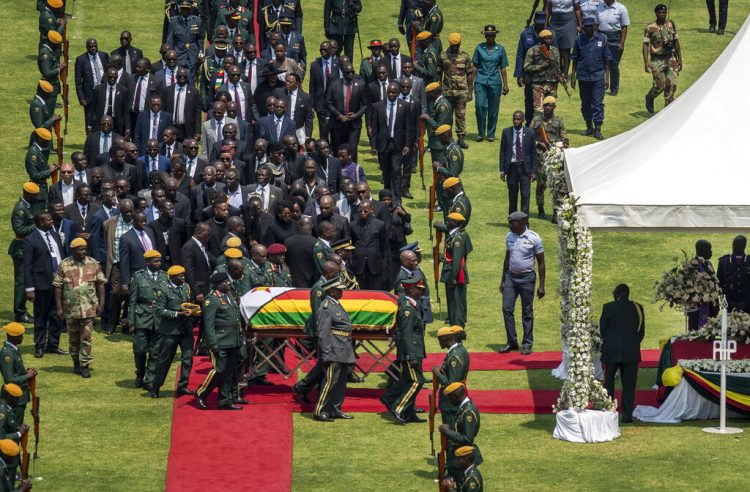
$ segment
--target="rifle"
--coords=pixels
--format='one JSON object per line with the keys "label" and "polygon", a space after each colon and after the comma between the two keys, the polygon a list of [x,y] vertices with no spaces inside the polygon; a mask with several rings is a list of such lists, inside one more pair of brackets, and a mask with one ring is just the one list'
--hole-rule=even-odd
{"label": "rifle", "polygon": [[530,16],[528,18],[526,22],[526,29],[530,26],[533,19],[536,11],[540,2],[540,0],[535,0],[531,10]]}
{"label": "rifle", "polygon": [[28,480],[29,460],[30,456],[28,450],[28,431],[23,434],[21,438],[22,457],[21,470],[21,480]]}
{"label": "rifle", "polygon": [[51,178],[54,185],[59,179],[59,168],[63,162],[63,138],[60,131],[60,120],[58,120],[53,123],[53,127],[56,138],[56,146],[57,160],[58,170],[53,171]]}
{"label": "rifle", "polygon": [[69,46],[69,41],[67,37],[67,25],[66,25],[63,32],[63,59],[66,66],[60,72],[60,79],[62,86],[62,94],[64,117],[65,123],[64,134],[68,134],[69,104],[69,91],[68,80]]}
{"label": "rifle", "polygon": [[[40,414],[39,410],[40,404],[40,399],[36,392],[36,375],[34,377],[28,380],[28,384],[31,397],[32,408],[31,409],[31,415],[33,419],[34,437],[35,441],[34,446],[33,459],[35,462],[38,458],[38,451],[40,428]],[[28,441],[28,431],[24,436]],[[27,473],[28,471],[28,463],[27,466]]]}
{"label": "rifle", "polygon": [[538,129],[538,133],[547,147],[547,150],[549,150],[549,139],[546,131],[543,125]]}
{"label": "rifle", "polygon": [[437,394],[439,387],[439,380],[433,376],[433,384],[432,391],[428,397],[429,405],[429,431],[430,437],[431,455],[433,459],[433,470],[436,481],[438,481],[437,472],[437,456],[435,450],[434,441],[435,419],[437,411]]}
{"label": "rifle", "polygon": [[414,60],[416,59],[416,39],[417,31],[416,27],[412,24],[410,28],[411,28],[411,32],[410,51],[411,59]]}
{"label": "rifle", "polygon": [[447,443],[447,438],[445,434],[441,432],[441,449],[438,455],[438,460],[439,492],[448,492],[447,488],[443,487],[442,481],[445,477],[445,466]]}
{"label": "rifle", "polygon": [[426,132],[426,123],[424,120],[420,120],[419,125],[419,131],[420,131],[418,143],[419,145],[419,169],[421,181],[422,189],[424,191],[426,190],[424,178],[424,161],[425,151],[424,140],[424,136]]}
{"label": "rifle", "polygon": [[435,236],[436,241],[433,247],[433,267],[434,281],[436,294],[436,298],[438,303],[439,309],[439,317],[442,317],[442,308],[441,304],[439,284],[440,270],[440,244],[442,240],[442,231],[436,229]]}
{"label": "rifle", "polygon": [[558,64],[553,61],[551,50],[544,44],[542,42],[539,46],[540,51],[545,58],[551,63],[555,70],[555,75],[558,80],[562,85],[568,97],[571,97],[567,84]]}

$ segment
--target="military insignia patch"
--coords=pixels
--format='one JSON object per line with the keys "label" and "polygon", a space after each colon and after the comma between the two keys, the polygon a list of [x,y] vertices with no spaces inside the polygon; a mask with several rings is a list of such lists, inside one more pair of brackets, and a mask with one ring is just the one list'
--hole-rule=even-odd
{"label": "military insignia patch", "polygon": [[461,246],[461,245],[460,241],[456,241],[453,243],[453,247],[456,248]]}
{"label": "military insignia patch", "polygon": [[408,311],[407,310],[404,314],[405,317],[409,317],[411,313]]}
{"label": "military insignia patch", "polygon": [[323,253],[321,252],[317,252],[316,254],[317,258],[318,258],[322,259],[323,257]]}
{"label": "military insignia patch", "polygon": [[453,162],[454,161],[458,160],[458,156],[457,155],[453,155],[452,158]]}
{"label": "military insignia patch", "polygon": [[36,155],[32,155],[31,157],[32,161],[36,161],[37,160],[37,156]]}
{"label": "military insignia patch", "polygon": [[316,293],[317,297],[322,297],[322,292],[318,291]]}
{"label": "military insignia patch", "polygon": [[9,362],[11,361],[11,357],[9,356],[5,356],[4,358],[5,362]]}
{"label": "military insignia patch", "polygon": [[468,416],[467,417],[467,422],[471,422],[473,421],[473,417],[470,415]]}
{"label": "military insignia patch", "polygon": [[210,305],[210,301],[209,300],[205,300],[205,303],[204,304],[206,307]]}
{"label": "military insignia patch", "polygon": [[476,484],[473,482],[469,484],[470,489],[474,489],[476,488]]}
{"label": "military insignia patch", "polygon": [[17,213],[18,216],[23,217],[25,215],[24,211],[19,209]]}
{"label": "military insignia patch", "polygon": [[453,367],[457,367],[455,366],[457,365],[455,360],[451,362],[451,366]]}
{"label": "military insignia patch", "polygon": [[34,108],[35,112],[39,112],[40,110],[40,108],[38,107],[36,107]]}
{"label": "military insignia patch", "polygon": [[43,60],[44,59],[46,60],[48,57],[47,53],[46,55],[45,53],[43,56]]}
{"label": "military insignia patch", "polygon": [[3,420],[5,418],[5,414],[4,413],[0,413],[0,420]]}
{"label": "military insignia patch", "polygon": [[431,21],[436,22],[438,19],[439,18],[435,15],[432,15],[431,17]]}

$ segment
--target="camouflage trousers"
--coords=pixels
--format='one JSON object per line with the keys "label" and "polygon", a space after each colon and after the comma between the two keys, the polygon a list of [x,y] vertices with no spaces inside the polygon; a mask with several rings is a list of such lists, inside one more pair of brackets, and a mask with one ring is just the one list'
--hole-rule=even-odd
{"label": "camouflage trousers", "polygon": [[69,352],[74,362],[80,362],[81,366],[88,367],[93,360],[92,351],[92,335],[94,318],[72,318],[67,320],[68,326]]}
{"label": "camouflage trousers", "polygon": [[558,82],[541,82],[541,83],[532,83],[532,95],[534,110],[534,115],[541,115],[543,111],[543,101],[545,97],[550,96],[557,98],[557,94]]}
{"label": "camouflage trousers", "polygon": [[665,103],[668,104],[673,101],[677,87],[676,83],[679,73],[679,64],[674,56],[669,58],[655,58],[650,60],[650,68],[653,79],[653,85],[648,94],[651,99],[655,99],[660,94],[664,92]]}
{"label": "camouflage trousers", "polygon": [[457,136],[462,137],[466,135],[466,109],[468,101],[467,99],[468,95],[466,92],[460,92],[456,91],[456,93],[446,91],[444,94],[445,98],[451,103],[454,112],[455,126],[454,130]]}

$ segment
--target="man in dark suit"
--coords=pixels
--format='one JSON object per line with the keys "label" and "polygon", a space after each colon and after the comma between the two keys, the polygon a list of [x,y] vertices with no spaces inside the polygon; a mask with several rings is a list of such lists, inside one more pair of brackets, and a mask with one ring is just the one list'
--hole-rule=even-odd
{"label": "man in dark suit", "polygon": [[124,147],[119,147],[115,145],[110,148],[109,155],[109,162],[106,164],[95,169],[101,169],[104,180],[115,180],[119,178],[123,178],[129,182],[131,188],[136,188],[139,179],[137,170],[135,166],[126,162],[127,153]]}
{"label": "man in dark suit", "polygon": [[78,184],[74,179],[74,172],[72,164],[64,162],[59,169],[60,180],[49,188],[48,201],[50,203],[56,201],[68,205],[72,203],[75,199],[75,189]]}
{"label": "man in dark suit", "polygon": [[95,115],[94,94],[94,90],[103,80],[109,56],[105,53],[99,52],[96,39],[90,38],[86,40],[86,52],[80,55],[76,58],[74,71],[76,91],[77,97],[80,105],[84,107],[85,121],[87,132],[91,130],[94,126],[96,121]]}
{"label": "man in dark suit", "polygon": [[177,139],[178,133],[177,127],[169,126],[164,131],[161,144],[159,148],[159,154],[165,157],[170,160],[173,154],[183,154],[182,145]]}
{"label": "man in dark suit", "polygon": [[499,164],[501,181],[507,181],[509,200],[509,214],[518,210],[518,195],[520,190],[521,198],[521,211],[528,215],[530,204],[530,183],[535,180],[537,165],[537,156],[534,132],[523,125],[524,121],[524,113],[520,111],[515,111],[512,116],[513,126],[503,129],[501,143]]}
{"label": "man in dark suit", "polygon": [[183,140],[183,150],[186,179],[193,180],[196,184],[200,182],[202,178],[201,175],[204,169],[208,164],[207,160],[199,156],[199,149],[200,147],[198,141],[191,137]]}
{"label": "man in dark suit", "polygon": [[232,65],[227,69],[228,75],[228,82],[220,86],[217,92],[225,91],[230,94],[232,101],[236,102],[238,106],[238,110],[237,119],[252,121],[257,110],[254,106],[255,102],[251,89],[248,83],[241,80],[241,71],[240,67],[236,65]]}
{"label": "man in dark suit", "polygon": [[76,237],[80,237],[89,242],[91,231],[91,226],[95,213],[100,207],[91,201],[91,191],[88,185],[81,184],[76,189],[76,200],[71,204],[65,207],[65,217],[73,221],[75,225],[75,231]]}
{"label": "man in dark suit", "polygon": [[190,193],[190,200],[193,219],[194,223],[201,222],[203,209],[212,203],[214,194],[219,191],[223,191],[225,187],[223,183],[216,182],[216,169],[212,166],[207,166],[204,170],[203,175],[203,179],[201,183],[191,188]]}
{"label": "man in dark suit", "polygon": [[337,193],[340,191],[341,169],[341,164],[339,159],[330,155],[330,146],[326,140],[320,139],[316,142],[316,152],[314,157],[316,164],[316,176],[320,182],[328,183],[331,193]]}
{"label": "man in dark suit", "polygon": [[99,155],[108,153],[113,144],[115,138],[120,137],[119,133],[113,132],[113,117],[106,115],[100,118],[99,123],[99,130],[90,132],[86,138],[83,151],[91,167],[95,166],[96,160]]}
{"label": "man in dark suit", "polygon": [[192,223],[190,198],[188,196],[179,192],[179,183],[174,177],[168,177],[164,180],[164,184],[166,199],[172,202],[175,208],[175,217],[184,220],[189,227]]}
{"label": "man in dark suit", "polygon": [[342,67],[344,79],[332,82],[327,97],[327,106],[330,113],[330,126],[332,133],[332,144],[335,149],[342,143],[348,143],[354,151],[353,159],[357,163],[357,147],[359,142],[362,124],[362,117],[368,109],[369,103],[365,83],[360,79],[355,77],[355,70],[350,62]]}
{"label": "man in dark suit", "polygon": [[138,154],[143,156],[146,152],[146,142],[151,138],[155,138],[161,143],[165,129],[173,125],[172,114],[162,110],[162,100],[159,96],[151,99],[150,111],[141,112],[137,120],[134,132],[134,142],[138,147]]}
{"label": "man in dark suit", "polygon": [[601,360],[604,366],[605,377],[604,386],[610,396],[615,399],[615,377],[619,369],[622,385],[622,423],[632,423],[632,414],[634,407],[635,393],[639,362],[641,361],[640,346],[645,334],[645,323],[642,305],[628,299],[630,290],[626,284],[620,284],[614,290],[614,302],[604,304],[600,320],[600,331],[602,339],[602,347]]}
{"label": "man in dark suit", "polygon": [[367,91],[370,105],[365,115],[366,124],[368,136],[371,138],[372,126],[372,114],[374,104],[378,102],[383,101],[387,98],[387,91],[389,83],[388,76],[388,68],[384,65],[375,66],[375,80],[367,85]]}
{"label": "man in dark suit", "polygon": [[256,242],[266,245],[270,244],[269,239],[269,231],[271,226],[275,220],[272,215],[262,210],[261,200],[259,196],[253,195],[247,204],[243,205],[241,209],[241,216],[245,224],[245,236],[244,241],[247,245]]}
{"label": "man in dark suit", "polygon": [[239,135],[237,124],[233,122],[225,124],[222,130],[223,136],[224,138],[215,142],[209,150],[209,162],[214,163],[218,160],[223,146],[228,145],[234,147],[234,155],[238,158],[245,155],[246,151],[246,146],[245,142],[239,139]]}
{"label": "man in dark suit", "polygon": [[75,225],[72,220],[65,217],[64,205],[62,201],[50,200],[48,203],[47,209],[53,220],[53,229],[59,236],[64,249],[63,253],[65,257],[69,256],[71,254],[70,243],[76,236],[75,231]]}
{"label": "man in dark suit", "polygon": [[128,104],[129,98],[129,94],[127,88],[117,83],[117,70],[113,68],[109,68],[106,73],[105,82],[101,84],[94,89],[94,119],[100,121],[104,115],[113,117],[113,127],[116,132],[126,137],[130,136],[131,126]]}
{"label": "man in dark suit", "polygon": [[312,234],[313,228],[313,219],[304,215],[299,222],[299,229],[298,233],[288,238],[284,243],[287,249],[286,258],[286,263],[289,269],[293,286],[297,288],[311,288],[317,279],[317,274],[311,260],[313,253],[313,249],[317,241]]}
{"label": "man in dark suit", "polygon": [[401,54],[400,53],[400,40],[393,38],[388,42],[389,51],[382,63],[383,63],[387,66],[389,73],[389,78],[393,80],[401,78],[403,74],[402,68],[404,63],[411,61],[411,57]]}
{"label": "man in dark suit", "polygon": [[333,81],[340,79],[340,73],[337,59],[331,56],[330,42],[325,41],[320,44],[320,55],[310,66],[309,91],[318,120],[319,138],[329,139],[329,131],[330,115],[326,103],[328,89]]}
{"label": "man in dark suit", "polygon": [[155,237],[152,229],[146,228],[146,214],[143,210],[138,210],[133,213],[132,219],[133,227],[120,237],[119,245],[118,249],[119,253],[120,279],[121,289],[127,292],[132,275],[137,271],[146,268],[146,264],[143,254],[150,249],[154,249]]}
{"label": "man in dark suit", "polygon": [[404,165],[408,159],[414,139],[413,115],[409,104],[398,98],[400,88],[398,82],[391,82],[388,86],[386,100],[375,103],[373,107],[372,125],[372,133],[370,141],[372,155],[377,155],[383,176],[384,188],[392,191],[396,198],[400,199],[405,188],[402,170],[410,172]]}
{"label": "man in dark suit", "polygon": [[166,90],[177,82],[177,72],[178,68],[177,64],[178,60],[178,53],[174,50],[170,49],[164,54],[162,66],[153,74],[161,83],[164,89]]}
{"label": "man in dark suit", "polygon": [[201,132],[201,113],[200,96],[198,90],[188,84],[188,74],[186,69],[180,68],[177,72],[177,83],[165,90],[166,107],[172,113],[173,124],[178,130],[177,140],[181,142],[186,138],[192,138],[199,139]]}
{"label": "man in dark suit", "polygon": [[27,300],[34,304],[34,323],[35,357],[41,358],[45,352],[68,354],[59,348],[59,340],[61,325],[60,321],[51,319],[54,312],[54,292],[52,282],[58,266],[64,258],[64,250],[59,236],[53,227],[53,220],[50,214],[45,212],[37,212],[34,217],[36,230],[23,239],[24,280]]}
{"label": "man in dark suit", "polygon": [[190,286],[195,296],[196,303],[202,303],[209,290],[210,284],[209,279],[215,263],[215,257],[208,251],[207,247],[211,234],[210,226],[206,222],[201,222],[196,225],[192,238],[187,241],[183,246],[181,251],[182,259],[186,272],[186,281]]}
{"label": "man in dark suit", "polygon": [[175,217],[175,208],[173,203],[169,200],[164,200],[159,206],[160,217],[150,223],[146,226],[152,230],[155,239],[153,247],[163,255],[163,268],[168,268],[173,265],[182,265],[182,247],[189,239],[188,233],[185,221],[179,218]]}
{"label": "man in dark suit", "polygon": [[358,210],[359,217],[350,224],[353,245],[356,247],[352,262],[352,268],[362,289],[377,290],[383,289],[385,284],[383,276],[384,272],[388,271],[386,263],[389,258],[387,251],[388,240],[384,223],[372,215],[373,207],[372,201],[366,200],[360,202]]}
{"label": "man in dark suit", "polygon": [[281,99],[277,99],[274,105],[274,113],[260,118],[258,122],[259,136],[270,143],[280,143],[284,136],[289,135],[295,135],[296,129],[296,124],[287,114],[287,104],[285,100]]}
{"label": "man in dark suit", "polygon": [[269,60],[256,58],[257,49],[255,43],[246,43],[243,48],[245,56],[240,64],[241,72],[245,80],[248,84],[250,88],[251,94],[254,94],[256,88],[261,81],[258,76],[262,68],[267,64]]}
{"label": "man in dark suit", "polygon": [[[119,214],[115,194],[113,190],[103,190],[100,196],[101,205],[94,213],[91,222],[90,235],[88,243],[88,254],[102,264],[103,271],[106,267],[107,257],[107,248],[104,236],[103,225],[106,220]],[[107,317],[107,309],[103,314],[105,321]],[[105,322],[102,326],[106,326]]]}
{"label": "man in dark suit", "polygon": [[232,101],[228,101],[226,104],[226,117],[235,121],[238,126],[238,138],[247,143],[248,149],[251,148],[255,138],[255,134],[254,123],[248,121],[244,119],[238,119],[238,106],[236,102]]}
{"label": "man in dark suit", "polygon": [[261,203],[261,209],[265,212],[273,214],[277,205],[283,198],[283,193],[280,188],[271,183],[272,175],[270,165],[264,164],[259,167],[256,173],[256,180],[255,184],[249,186],[251,191],[258,195]]}
{"label": "man in dark suit", "polygon": [[256,187],[249,185],[240,185],[239,178],[240,173],[235,168],[231,168],[225,171],[224,178],[225,191],[229,200],[229,205],[237,209],[247,202],[248,196]]}
{"label": "man in dark suit", "polygon": [[300,144],[303,144],[306,138],[312,136],[313,118],[313,106],[311,97],[299,87],[300,77],[296,74],[287,74],[285,81],[285,89],[275,89],[274,96],[278,99],[286,102],[286,114],[293,120],[297,133],[304,129],[304,135],[297,139]]}
{"label": "man in dark suit", "polygon": [[129,105],[131,125],[131,129],[135,128],[138,116],[150,107],[151,100],[155,97],[163,97],[164,88],[161,81],[150,72],[150,61],[146,58],[139,58],[135,63],[134,68],[135,70],[133,84],[129,96]]}
{"label": "man in dark suit", "polygon": [[350,225],[348,220],[335,211],[335,202],[330,195],[320,197],[319,204],[320,213],[315,218],[316,233],[317,232],[317,228],[321,221],[328,221],[335,227],[336,233],[332,242],[350,238]]}
{"label": "man in dark suit", "polygon": [[[409,199],[414,198],[410,191],[412,173],[416,172],[416,168],[418,157],[419,117],[423,112],[422,104],[427,104],[423,98],[420,103],[414,88],[414,80],[422,81],[418,78],[411,79],[407,77],[403,77],[399,80],[400,94],[399,99],[409,105],[410,111],[409,122],[406,124],[411,126],[413,130],[413,139],[410,143],[411,152],[402,169],[402,183],[403,191],[402,196]],[[411,62],[405,62],[404,68],[409,67]]]}
{"label": "man in dark suit", "polygon": [[123,61],[123,67],[127,73],[132,74],[135,72],[137,61],[143,58],[143,54],[142,50],[131,45],[132,39],[131,33],[127,31],[123,31],[120,35],[120,47],[112,51],[110,55],[118,55],[122,57]]}

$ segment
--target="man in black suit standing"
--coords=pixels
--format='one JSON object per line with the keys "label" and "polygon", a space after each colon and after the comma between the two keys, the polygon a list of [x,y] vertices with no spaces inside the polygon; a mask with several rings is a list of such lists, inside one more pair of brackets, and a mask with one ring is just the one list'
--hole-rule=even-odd
{"label": "man in black suit standing", "polygon": [[600,331],[602,339],[602,347],[601,360],[604,366],[605,377],[604,386],[610,396],[615,399],[615,377],[619,369],[622,385],[622,423],[632,423],[638,367],[641,360],[640,346],[645,334],[645,323],[642,305],[629,300],[629,287],[623,283],[614,288],[614,302],[604,304],[600,321]]}
{"label": "man in black suit standing", "polygon": [[388,86],[386,100],[375,103],[372,116],[371,155],[377,155],[383,176],[384,188],[390,189],[399,201],[405,188],[401,169],[410,172],[404,165],[408,160],[414,138],[413,116],[409,104],[398,98],[400,88],[398,82],[391,82]]}
{"label": "man in black suit standing", "polygon": [[138,155],[144,155],[146,152],[146,142],[151,138],[158,140],[161,143],[163,139],[164,130],[168,127],[173,125],[172,114],[162,110],[163,106],[162,97],[153,97],[149,106],[150,110],[142,112],[138,117],[134,131],[134,136],[133,141],[138,147]]}
{"label": "man in black suit standing", "polygon": [[208,250],[207,246],[211,236],[211,228],[207,223],[201,222],[196,225],[193,236],[184,244],[181,252],[183,264],[186,270],[186,281],[190,286],[195,296],[196,303],[202,303],[209,290],[210,282],[210,276],[214,266],[215,258]]}
{"label": "man in black suit standing", "polygon": [[143,54],[142,50],[131,45],[132,39],[131,33],[127,31],[123,31],[120,35],[120,47],[112,51],[110,55],[118,55],[122,57],[123,61],[123,67],[126,73],[131,74],[135,72],[137,61],[143,58]]}
{"label": "man in black suit standing", "polygon": [[100,120],[104,116],[109,116],[113,118],[113,127],[116,132],[122,135],[126,138],[130,137],[131,125],[128,106],[129,96],[128,89],[117,82],[117,69],[113,68],[109,68],[106,73],[105,82],[101,84],[94,89],[94,101],[95,107],[94,114],[95,120]]}
{"label": "man in black suit standing", "polygon": [[107,154],[112,146],[115,138],[120,137],[120,134],[113,131],[114,122],[111,116],[105,115],[100,118],[99,125],[99,130],[90,132],[86,138],[83,151],[87,158],[87,163],[94,167],[98,156],[102,154]]}
{"label": "man in black suit standing", "polygon": [[296,138],[300,145],[304,144],[306,138],[312,136],[313,118],[313,105],[310,95],[304,92],[300,86],[300,77],[296,74],[291,73],[286,76],[284,89],[275,89],[274,95],[278,100],[282,100],[286,102],[286,115],[294,122],[296,130]]}
{"label": "man in black suit standing", "polygon": [[320,44],[319,49],[321,56],[316,59],[310,67],[310,72],[309,87],[310,95],[318,119],[319,137],[328,140],[329,138],[329,131],[330,115],[326,103],[328,89],[333,81],[340,79],[338,62],[335,57],[331,56],[331,49],[329,41],[325,41]]}
{"label": "man in black suit standing", "polygon": [[188,233],[185,221],[179,218],[175,217],[175,208],[173,203],[169,200],[164,200],[159,206],[159,218],[149,223],[147,227],[153,231],[155,241],[153,247],[162,254],[163,260],[163,268],[168,268],[173,265],[182,265],[182,247],[189,239]]}
{"label": "man in black suit standing", "polygon": [[365,115],[366,124],[368,136],[371,137],[372,127],[372,117],[373,105],[378,102],[383,101],[387,98],[387,90],[389,82],[388,77],[388,68],[384,65],[379,65],[375,67],[375,80],[367,84],[367,90],[370,106]]}
{"label": "man in black suit standing", "polygon": [[84,107],[86,129],[87,133],[91,131],[97,120],[95,116],[94,90],[98,85],[104,81],[104,76],[109,56],[105,53],[99,52],[97,41],[93,38],[86,39],[86,52],[80,55],[76,58],[74,71],[76,91],[77,97],[80,105]]}
{"label": "man in black suit standing", "polygon": [[75,196],[76,198],[74,202],[66,206],[64,210],[64,217],[72,220],[75,226],[75,231],[76,237],[80,237],[89,242],[91,233],[92,224],[94,216],[99,208],[97,204],[92,202],[91,190],[89,185],[81,184],[76,189]]}
{"label": "man in black suit standing", "polygon": [[341,164],[339,159],[330,155],[330,147],[328,142],[323,139],[319,139],[316,143],[316,150],[314,158],[316,165],[316,176],[319,182],[323,183],[327,183],[331,193],[338,193],[341,179]]}
{"label": "man in black suit standing", "polygon": [[387,251],[388,240],[384,223],[372,215],[373,205],[371,200],[362,200],[358,209],[359,218],[350,224],[352,241],[356,249],[352,261],[352,268],[362,289],[371,290],[382,290],[385,285],[384,273],[388,271],[386,263],[389,258]]}
{"label": "man in black suit standing", "polygon": [[35,357],[41,358],[45,352],[63,354],[68,354],[59,348],[61,321],[51,319],[54,312],[54,291],[52,283],[57,268],[64,258],[64,250],[59,236],[53,227],[53,220],[50,214],[45,212],[37,212],[34,217],[36,230],[23,239],[24,278],[27,301],[32,302],[34,306],[34,321]]}
{"label": "man in black suit standing", "polygon": [[155,97],[163,97],[164,88],[161,81],[150,72],[150,59],[140,57],[134,64],[134,76],[133,85],[129,95],[129,107],[130,113],[131,129],[135,128],[138,117],[142,112],[147,111],[150,106],[151,100]]}
{"label": "man in black suit standing", "polygon": [[232,65],[227,69],[228,77],[228,81],[220,86],[217,92],[225,91],[229,93],[233,101],[237,103],[237,119],[252,121],[257,110],[254,106],[255,102],[251,89],[248,83],[241,80],[242,73],[240,67],[236,65]]}
{"label": "man in black suit standing", "polygon": [[137,271],[146,268],[146,264],[143,254],[149,250],[154,249],[155,237],[152,229],[146,227],[147,220],[145,212],[141,210],[136,210],[132,216],[132,221],[133,227],[121,236],[119,242],[119,258],[121,295],[126,295],[129,291],[130,280],[133,274]]}
{"label": "man in black suit standing", "polygon": [[286,263],[289,269],[293,286],[297,288],[311,288],[317,279],[317,273],[311,261],[313,254],[313,249],[317,240],[312,234],[314,224],[312,218],[304,215],[300,220],[298,233],[286,239],[285,244],[287,250],[286,259]]}
{"label": "man in black suit standing", "polygon": [[138,172],[135,166],[126,162],[127,157],[127,153],[124,147],[113,145],[109,151],[109,163],[99,167],[102,172],[105,180],[116,180],[120,178],[126,179],[133,189],[137,186],[139,181]]}
{"label": "man in black suit standing", "polygon": [[403,77],[402,65],[406,62],[411,61],[411,57],[401,54],[400,53],[400,41],[395,38],[391,38],[388,43],[389,51],[383,62],[388,68],[389,73],[389,77],[392,81]]}
{"label": "man in black suit standing", "polygon": [[513,126],[503,129],[501,143],[499,164],[501,181],[507,181],[509,198],[509,214],[518,210],[518,195],[520,190],[521,198],[521,211],[528,215],[530,204],[530,183],[536,179],[537,156],[534,132],[523,125],[524,121],[524,113],[520,111],[515,111],[512,116]]}
{"label": "man in black suit standing", "polygon": [[362,125],[362,117],[368,109],[369,101],[365,84],[361,79],[355,77],[355,72],[351,62],[341,67],[345,78],[332,83],[327,96],[327,105],[331,118],[330,125],[332,133],[332,144],[335,149],[342,143],[348,143],[354,151],[353,161],[357,162],[357,151]]}
{"label": "man in black suit standing", "polygon": [[171,112],[174,127],[178,130],[177,140],[181,142],[188,138],[199,139],[201,132],[201,115],[200,96],[198,90],[188,84],[188,74],[186,69],[180,68],[177,72],[177,83],[168,88],[165,92],[166,107]]}
{"label": "man in black suit standing", "polygon": [[274,113],[261,118],[258,122],[259,134],[259,138],[262,138],[270,143],[280,143],[285,135],[290,135],[294,136],[296,131],[296,123],[288,116],[287,109],[287,102],[283,99],[277,99],[274,105]]}
{"label": "man in black suit standing", "polygon": [[191,188],[190,193],[190,200],[193,219],[195,223],[202,221],[202,215],[203,209],[212,203],[214,194],[219,191],[223,191],[225,187],[223,183],[216,182],[216,169],[212,166],[208,166],[204,169],[203,178],[201,183]]}

